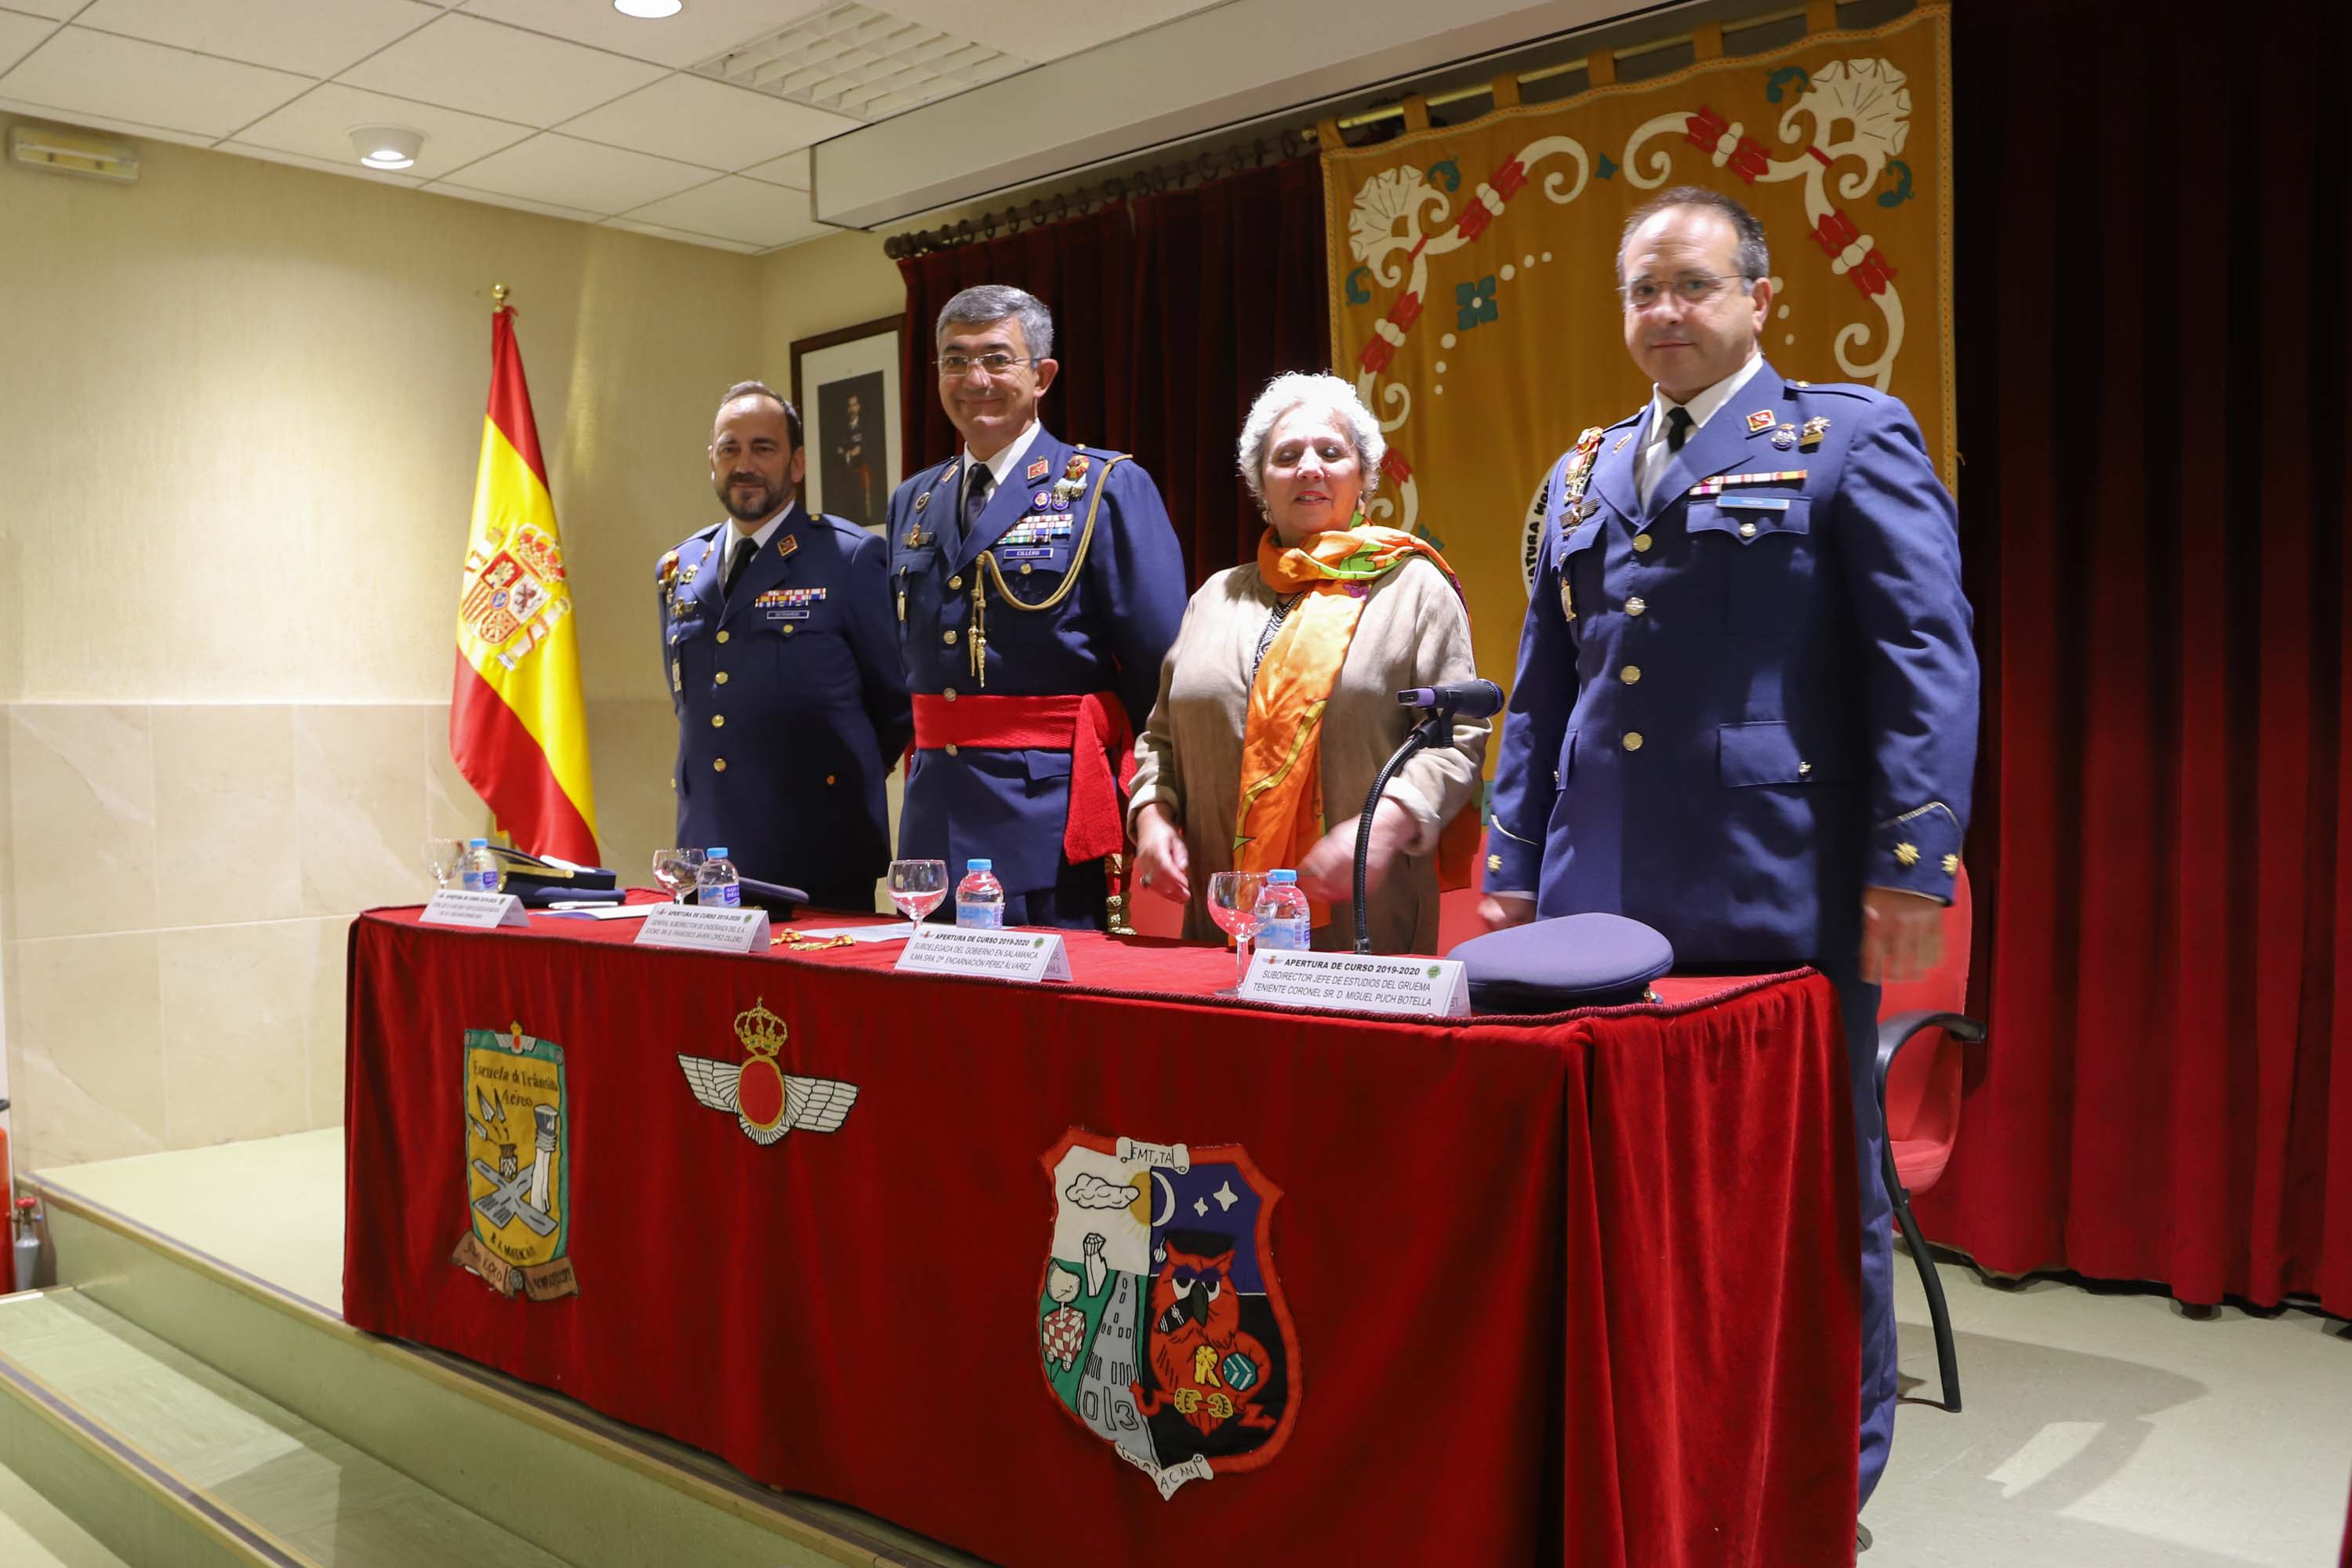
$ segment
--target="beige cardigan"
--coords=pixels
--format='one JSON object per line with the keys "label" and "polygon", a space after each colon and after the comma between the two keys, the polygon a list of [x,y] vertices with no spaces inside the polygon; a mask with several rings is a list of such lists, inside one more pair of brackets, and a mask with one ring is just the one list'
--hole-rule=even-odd
{"label": "beige cardigan", "polygon": [[[1176,640],[1164,658],[1157,702],[1136,747],[1138,768],[1129,806],[1129,828],[1141,806],[1157,802],[1181,825],[1189,857],[1191,891],[1182,931],[1187,939],[1222,940],[1204,905],[1211,873],[1231,868],[1252,655],[1276,602],[1254,563],[1215,574],[1191,598]],[[1326,826],[1356,819],[1377,772],[1412,728],[1417,712],[1394,702],[1397,690],[1475,678],[1465,609],[1438,568],[1416,558],[1373,583],[1319,731]],[[1488,723],[1456,722],[1453,747],[1416,754],[1391,783],[1388,793],[1417,824],[1408,852],[1370,896],[1370,932],[1375,951],[1430,952],[1438,938],[1435,841],[1442,827],[1478,792]],[[1340,904],[1315,938],[1318,949],[1350,949],[1353,942],[1353,912]],[[1148,900],[1160,895],[1138,887],[1129,896]]]}

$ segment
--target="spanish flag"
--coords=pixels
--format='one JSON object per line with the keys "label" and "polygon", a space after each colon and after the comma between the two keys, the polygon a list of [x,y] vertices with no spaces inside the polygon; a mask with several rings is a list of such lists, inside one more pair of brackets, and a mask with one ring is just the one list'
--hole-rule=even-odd
{"label": "spanish flag", "polygon": [[512,323],[513,308],[501,305],[493,313],[493,365],[459,611],[450,741],[454,762],[520,848],[586,865],[597,863],[594,819],[576,632],[554,510]]}

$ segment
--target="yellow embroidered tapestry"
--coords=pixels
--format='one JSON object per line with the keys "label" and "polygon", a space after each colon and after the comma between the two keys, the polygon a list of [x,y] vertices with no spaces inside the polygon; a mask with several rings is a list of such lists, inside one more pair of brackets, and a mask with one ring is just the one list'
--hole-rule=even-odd
{"label": "yellow embroidered tapestry", "polygon": [[1624,348],[1612,263],[1622,225],[1633,209],[1670,185],[1702,184],[1734,194],[1766,225],[1776,296],[1761,347],[1786,378],[1866,383],[1906,401],[1948,484],[1956,487],[1952,391],[1948,20],[1943,6],[1926,7],[1873,31],[1825,31],[1769,53],[1706,60],[1656,80],[1596,87],[1558,103],[1503,108],[1461,127],[1423,129],[1361,150],[1327,144],[1323,165],[1335,357],[1385,427],[1390,449],[1371,521],[1426,536],[1453,562],[1466,588],[1481,673],[1509,682],[1534,556],[1526,511],[1545,469],[1586,428],[1632,416],[1652,393]]}

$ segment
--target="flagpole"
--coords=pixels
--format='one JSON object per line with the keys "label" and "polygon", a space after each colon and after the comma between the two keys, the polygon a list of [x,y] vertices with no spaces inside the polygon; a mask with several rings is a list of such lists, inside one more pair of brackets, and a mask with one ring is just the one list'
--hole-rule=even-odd
{"label": "flagpole", "polygon": [[493,283],[492,291],[494,314],[504,308],[509,293],[508,286],[501,282]]}

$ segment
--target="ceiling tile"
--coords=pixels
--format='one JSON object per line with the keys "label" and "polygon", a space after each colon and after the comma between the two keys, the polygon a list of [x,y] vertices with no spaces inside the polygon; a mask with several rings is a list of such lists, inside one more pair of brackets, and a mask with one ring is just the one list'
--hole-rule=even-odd
{"label": "ceiling tile", "polygon": [[426,186],[427,193],[536,215],[593,225],[601,221],[598,214],[496,193],[467,190],[440,181]]}
{"label": "ceiling tile", "polygon": [[450,13],[342,74],[346,83],[398,96],[542,127],[570,118],[661,77],[659,67],[458,14]]}
{"label": "ceiling tile", "polygon": [[76,26],[183,47],[206,54],[321,77],[331,76],[441,15],[438,7],[411,0],[337,0],[327,5],[313,0],[96,0],[73,18]]}
{"label": "ceiling tile", "polygon": [[695,77],[675,75],[561,125],[566,134],[725,170],[741,169],[860,126],[860,121],[749,90]]}
{"label": "ceiling tile", "polygon": [[0,110],[45,121],[65,122],[77,129],[110,132],[144,139],[156,140],[202,148],[212,147],[218,138],[79,110],[65,116],[52,107],[0,95]]}
{"label": "ceiling tile", "polygon": [[880,7],[896,16],[961,37],[982,40],[1034,64],[1063,58],[1222,3],[1225,0],[1021,0],[1017,26],[1010,26],[1001,0],[881,0]]}
{"label": "ceiling tile", "polygon": [[779,27],[824,5],[829,0],[688,0],[680,15],[656,20],[632,18],[620,14],[605,0],[467,0],[464,11],[675,68],[693,66],[733,46]]}
{"label": "ceiling tile", "polygon": [[374,183],[415,187],[424,184],[424,179],[410,173],[372,170],[351,158],[336,161],[233,140],[215,144],[217,151],[239,154],[250,158],[363,179]]}
{"label": "ceiling tile", "polygon": [[758,253],[761,247],[711,236],[674,229],[629,218],[618,217],[604,220],[600,226],[622,229],[654,237],[748,255]]}
{"label": "ceiling tile", "polygon": [[634,208],[626,216],[630,218],[765,247],[831,230],[812,218],[807,194],[733,175]]}
{"label": "ceiling tile", "polygon": [[450,184],[608,216],[628,211],[711,179],[709,171],[671,161],[544,132],[535,138],[487,157],[450,177]]}
{"label": "ceiling tile", "polygon": [[76,114],[110,116],[215,138],[227,135],[288,100],[310,83],[299,76],[68,26],[0,79],[0,94]]}
{"label": "ceiling tile", "polygon": [[804,191],[813,189],[810,155],[806,150],[802,150],[740,172],[749,177]]}
{"label": "ceiling tile", "polygon": [[32,51],[41,41],[56,30],[57,23],[48,20],[7,13],[0,13],[0,72],[4,72]]}
{"label": "ceiling tile", "polygon": [[69,19],[87,4],[89,0],[7,0],[6,9],[61,21]]}
{"label": "ceiling tile", "polygon": [[330,82],[324,83],[240,132],[230,149],[245,143],[360,169],[349,132],[362,125],[398,125],[423,132],[426,138],[410,174],[414,184],[439,177],[535,133],[529,128]]}

